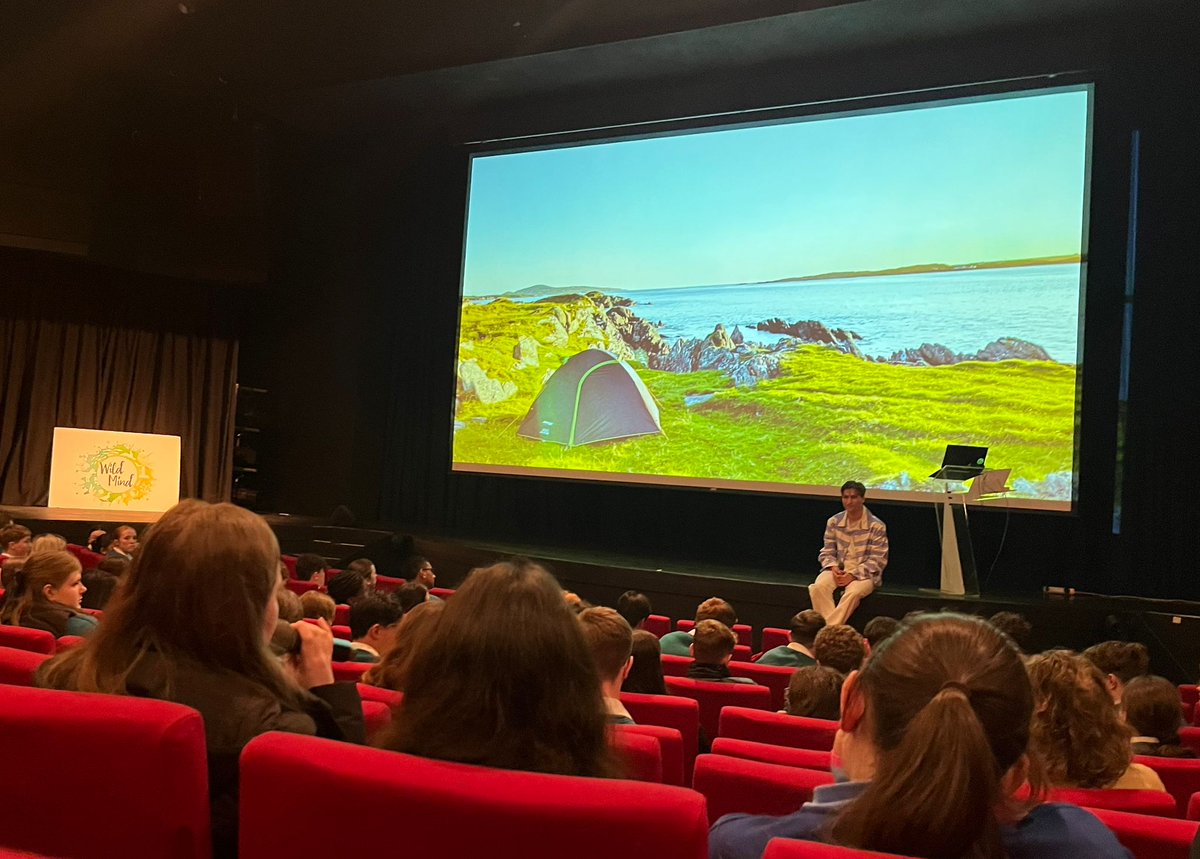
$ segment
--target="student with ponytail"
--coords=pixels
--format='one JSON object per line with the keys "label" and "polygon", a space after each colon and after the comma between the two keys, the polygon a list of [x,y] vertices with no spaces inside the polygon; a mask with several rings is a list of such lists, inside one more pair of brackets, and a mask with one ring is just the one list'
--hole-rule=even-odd
{"label": "student with ponytail", "polygon": [[30,555],[11,578],[12,589],[6,595],[0,623],[48,631],[58,637],[69,635],[87,636],[95,630],[97,623],[95,618],[80,610],[82,597],[86,589],[82,582],[81,563],[67,551],[46,551]]}
{"label": "student with ponytail", "polygon": [[881,645],[861,670],[850,675],[843,686],[840,727],[834,745],[834,770],[839,783],[815,789],[813,801],[784,817],[728,815],[714,825],[710,839],[710,859],[748,859],[761,856],[768,842],[776,837],[823,841],[856,848],[921,857],[989,859],[1079,856],[1091,859],[1126,859],[1130,854],[1096,818],[1077,807],[1059,804],[1019,806],[1009,798],[1031,776],[1027,752],[1033,703],[1031,687],[1020,657],[1007,638],[980,619],[943,613],[914,620]]}

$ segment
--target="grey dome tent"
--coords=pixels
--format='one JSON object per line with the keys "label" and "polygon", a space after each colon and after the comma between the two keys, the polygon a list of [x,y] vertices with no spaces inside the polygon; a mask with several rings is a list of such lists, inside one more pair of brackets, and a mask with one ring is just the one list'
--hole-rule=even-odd
{"label": "grey dome tent", "polygon": [[588,349],[569,358],[546,382],[517,431],[518,436],[572,447],[638,436],[661,433],[659,410],[652,396],[636,373],[627,363],[600,349]]}

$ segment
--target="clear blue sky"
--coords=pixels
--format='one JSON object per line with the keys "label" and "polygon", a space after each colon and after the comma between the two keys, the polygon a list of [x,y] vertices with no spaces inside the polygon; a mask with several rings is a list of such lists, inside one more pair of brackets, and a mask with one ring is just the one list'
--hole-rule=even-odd
{"label": "clear blue sky", "polygon": [[472,167],[464,275],[465,295],[495,294],[538,284],[634,289],[761,281],[840,270],[870,270],[925,263],[960,263],[1078,253],[1081,243],[1087,138],[1088,92],[1080,89],[933,107],[474,158]]}

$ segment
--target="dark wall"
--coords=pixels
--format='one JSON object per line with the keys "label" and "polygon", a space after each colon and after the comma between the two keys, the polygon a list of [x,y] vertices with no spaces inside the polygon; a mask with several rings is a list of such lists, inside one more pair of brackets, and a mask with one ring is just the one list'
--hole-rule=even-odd
{"label": "dark wall", "polygon": [[[1083,376],[1080,503],[1071,515],[984,511],[971,519],[985,589],[1004,592],[1060,585],[1099,591],[1200,598],[1187,561],[1196,554],[1196,504],[1185,490],[1161,491],[1162,475],[1195,471],[1189,409],[1199,351],[1188,347],[1196,315],[1185,251],[1197,220],[1185,198],[1197,133],[1186,95],[1196,87],[1188,43],[1196,27],[1173,16],[1163,20],[1002,33],[758,67],[748,44],[744,66],[681,79],[635,80],[629,83],[477,105],[398,130],[347,128],[337,139],[314,142],[276,131],[276,270],[253,337],[243,344],[243,378],[269,386],[288,429],[279,437],[276,509],[320,513],[346,502],[363,517],[426,532],[620,552],[647,559],[703,560],[810,575],[823,521],[836,507],[829,500],[450,474],[450,428],[466,161],[461,141],[959,84],[1079,69],[1094,69],[1098,83],[1092,217]],[[888,580],[895,584],[936,585],[937,542],[933,514],[927,507],[881,503],[876,509],[890,526],[893,556]],[[1124,456],[1118,463],[1120,345],[1126,266],[1131,132],[1142,130],[1139,256]],[[1113,501],[1120,486],[1122,533],[1113,534]]]}

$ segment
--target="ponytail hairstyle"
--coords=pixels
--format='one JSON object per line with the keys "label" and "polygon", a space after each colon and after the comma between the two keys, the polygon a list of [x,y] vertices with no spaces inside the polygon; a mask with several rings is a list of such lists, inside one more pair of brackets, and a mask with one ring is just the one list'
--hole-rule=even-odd
{"label": "ponytail hairstyle", "polygon": [[862,849],[924,857],[964,857],[998,859],[1004,856],[997,815],[1006,798],[1002,794],[1002,777],[1025,754],[1034,702],[1024,665],[1009,639],[981,619],[946,613],[916,618],[879,647],[857,677],[857,694],[863,696],[865,704],[861,730],[867,731],[876,749],[875,776],[865,790],[834,820],[830,832],[833,842]]}
{"label": "ponytail hairstyle", "polygon": [[[48,603],[43,593],[45,586],[60,587],[68,581],[74,573],[81,573],[81,563],[67,551],[44,551],[27,557],[12,576],[12,587],[6,594],[3,611],[0,615],[0,623],[18,626],[36,603]],[[64,610],[72,610],[64,605]]]}

